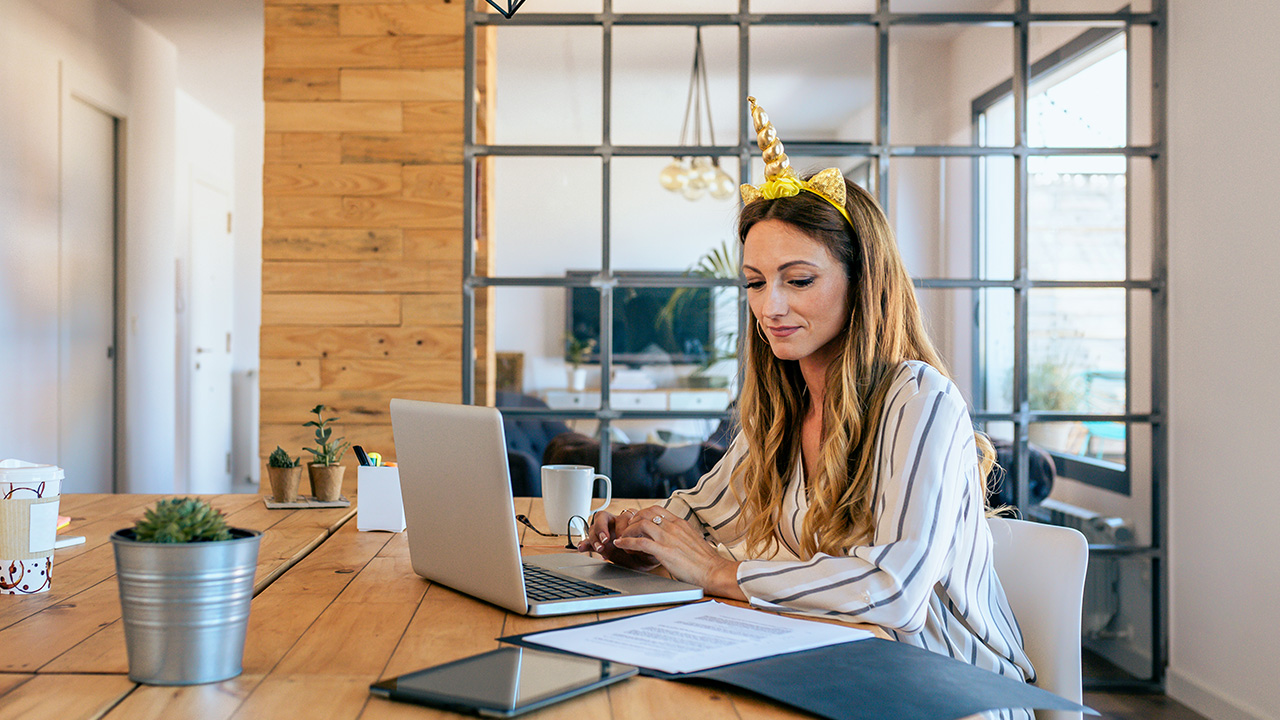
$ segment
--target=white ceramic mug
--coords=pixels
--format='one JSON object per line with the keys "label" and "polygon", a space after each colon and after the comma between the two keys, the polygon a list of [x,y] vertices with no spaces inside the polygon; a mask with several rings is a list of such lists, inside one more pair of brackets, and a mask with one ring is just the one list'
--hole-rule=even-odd
{"label": "white ceramic mug", "polygon": [[[582,465],[543,465],[541,471],[544,510],[550,531],[563,535],[567,535],[572,521],[576,532],[585,532],[585,523],[573,520],[574,516],[589,520],[591,514],[608,506],[611,499],[611,480],[606,476],[595,473],[594,467]],[[602,504],[595,508],[591,507],[594,482],[598,479],[604,480],[605,494]]]}

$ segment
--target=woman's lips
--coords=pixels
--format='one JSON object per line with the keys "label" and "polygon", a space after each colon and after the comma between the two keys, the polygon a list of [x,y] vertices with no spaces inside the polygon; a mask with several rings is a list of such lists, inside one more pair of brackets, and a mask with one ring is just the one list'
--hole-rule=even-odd
{"label": "woman's lips", "polygon": [[769,327],[768,330],[771,335],[775,337],[784,338],[790,336],[801,329],[797,326],[779,326],[777,327]]}

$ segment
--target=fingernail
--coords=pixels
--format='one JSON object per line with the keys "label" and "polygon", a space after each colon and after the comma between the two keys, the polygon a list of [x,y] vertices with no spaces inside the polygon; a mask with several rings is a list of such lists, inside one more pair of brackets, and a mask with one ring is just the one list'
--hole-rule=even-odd
{"label": "fingernail", "polygon": [[596,543],[595,545],[595,549],[598,553],[602,550],[602,546],[600,543]]}
{"label": "fingernail", "polygon": [[606,532],[601,532],[599,535],[599,541],[604,542],[608,540],[608,536]]}

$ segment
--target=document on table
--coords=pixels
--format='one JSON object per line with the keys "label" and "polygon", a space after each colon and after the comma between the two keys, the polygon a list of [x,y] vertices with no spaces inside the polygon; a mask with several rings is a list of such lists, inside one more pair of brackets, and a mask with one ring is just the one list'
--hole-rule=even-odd
{"label": "document on table", "polygon": [[869,631],[844,626],[786,617],[712,601],[683,606],[618,620],[526,635],[524,641],[574,653],[670,673],[685,673],[873,637]]}

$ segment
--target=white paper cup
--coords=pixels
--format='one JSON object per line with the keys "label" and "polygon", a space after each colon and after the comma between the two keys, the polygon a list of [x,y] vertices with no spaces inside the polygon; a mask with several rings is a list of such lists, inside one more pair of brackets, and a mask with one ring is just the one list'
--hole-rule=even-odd
{"label": "white paper cup", "polygon": [[61,468],[9,459],[0,461],[0,594],[33,594],[47,591],[50,587],[58,514],[60,485],[65,473]]}
{"label": "white paper cup", "polygon": [[[575,515],[588,522],[591,514],[608,506],[611,499],[611,480],[606,476],[595,473],[594,467],[582,465],[544,465],[541,469],[544,511],[551,532],[562,535],[569,534],[571,520],[575,531],[585,531],[585,522],[573,520]],[[594,482],[598,479],[604,480],[605,494],[603,503],[596,507],[591,507]]]}

